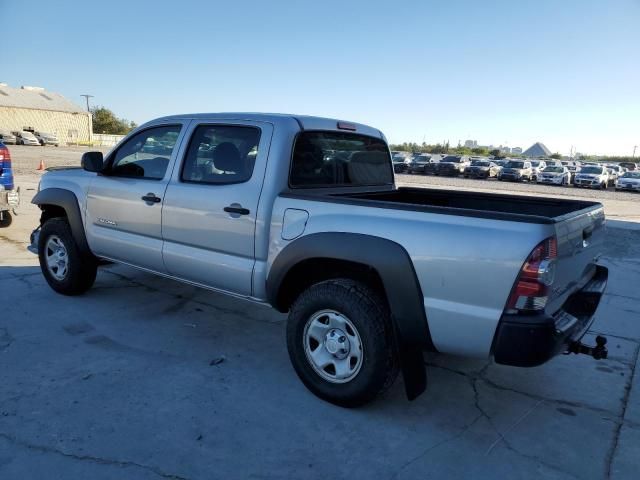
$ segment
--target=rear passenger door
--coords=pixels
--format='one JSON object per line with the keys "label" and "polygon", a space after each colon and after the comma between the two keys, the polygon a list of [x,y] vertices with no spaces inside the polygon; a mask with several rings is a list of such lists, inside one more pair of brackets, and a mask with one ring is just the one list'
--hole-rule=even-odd
{"label": "rear passenger door", "polygon": [[175,169],[166,192],[162,216],[163,256],[168,272],[177,277],[213,288],[245,296],[252,295],[252,273],[255,261],[255,233],[258,204],[266,167],[269,147],[273,128],[269,123],[232,121],[224,123],[194,123],[190,129],[188,142],[181,162]]}
{"label": "rear passenger door", "polygon": [[162,258],[161,213],[165,191],[170,177],[184,126],[181,122],[168,125],[158,125],[140,131],[124,141],[106,159],[107,166],[104,174],[96,176],[88,188],[86,211],[86,225],[87,239],[91,249],[96,255],[116,260],[166,274]]}

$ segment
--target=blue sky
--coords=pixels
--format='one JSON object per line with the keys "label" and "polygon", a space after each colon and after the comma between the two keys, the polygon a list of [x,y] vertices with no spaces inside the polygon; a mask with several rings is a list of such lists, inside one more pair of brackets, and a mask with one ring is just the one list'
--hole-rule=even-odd
{"label": "blue sky", "polygon": [[640,138],[640,0],[484,1],[303,1],[216,1],[77,1],[0,0],[3,54],[0,66],[0,80],[12,86],[28,85],[43,86],[82,104],[81,93],[93,93],[92,103],[108,107],[118,115],[139,123],[166,114],[209,111],[272,111],[329,116],[372,124],[385,132],[390,141],[438,142],[477,139],[480,143],[527,147],[535,141],[542,141],[553,151],[567,153],[572,145],[587,153],[630,154]]}

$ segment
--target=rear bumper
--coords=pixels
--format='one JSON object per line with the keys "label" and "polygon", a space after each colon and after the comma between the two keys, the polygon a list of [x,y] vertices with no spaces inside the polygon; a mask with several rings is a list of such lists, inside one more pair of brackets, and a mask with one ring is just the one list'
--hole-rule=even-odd
{"label": "rear bumper", "polygon": [[608,268],[601,266],[596,266],[596,271],[592,278],[582,289],[570,296],[561,309],[553,315],[542,313],[533,315],[511,314],[504,314],[502,318],[494,339],[493,352],[496,363],[507,365],[527,367],[536,366],[544,363],[556,355],[566,351],[570,343],[580,340],[592,323],[594,314],[599,304],[606,287],[608,276]]}

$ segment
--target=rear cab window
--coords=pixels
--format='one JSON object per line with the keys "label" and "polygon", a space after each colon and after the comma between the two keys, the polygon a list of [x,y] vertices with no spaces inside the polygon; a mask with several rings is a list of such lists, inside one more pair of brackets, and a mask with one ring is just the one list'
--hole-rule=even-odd
{"label": "rear cab window", "polygon": [[291,188],[309,188],[351,186],[379,186],[393,184],[394,178],[392,163],[388,147],[384,140],[360,134],[329,131],[303,131],[297,137],[294,146],[290,171],[289,184]]}

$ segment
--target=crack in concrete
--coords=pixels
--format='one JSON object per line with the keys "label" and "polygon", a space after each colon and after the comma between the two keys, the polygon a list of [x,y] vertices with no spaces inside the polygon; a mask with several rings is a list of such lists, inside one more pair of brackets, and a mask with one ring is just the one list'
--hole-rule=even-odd
{"label": "crack in concrete", "polygon": [[[429,363],[427,361],[426,365],[435,368],[466,377],[472,380],[476,379],[484,383],[491,388],[502,391],[506,391],[527,397],[531,399],[559,405],[585,409],[601,415],[608,415],[601,418],[616,423],[620,421],[620,416],[616,413],[603,408],[577,402],[545,396],[529,392],[522,391],[499,384],[483,376],[478,375],[479,372],[464,372],[440,365]],[[484,375],[488,366],[482,369]]]}
{"label": "crack in concrete", "polygon": [[614,435],[610,448],[607,453],[607,464],[605,476],[606,479],[611,479],[611,474],[613,461],[617,450],[622,427],[625,422],[624,416],[625,417],[629,399],[635,375],[635,366],[637,363],[640,356],[640,345],[636,347],[634,358],[635,356],[635,361],[634,361],[631,374],[625,386],[625,391],[623,399],[623,404],[622,411],[620,415],[620,421],[615,424]]}
{"label": "crack in concrete", "polygon": [[[489,455],[495,446],[502,442],[507,449],[517,455],[537,463],[548,469],[570,477],[576,479],[580,479],[577,475],[562,468],[549,463],[537,456],[524,453],[517,449],[506,439],[505,435],[528,417],[535,409],[547,400],[539,399],[537,403],[516,420],[513,424],[509,426],[505,433],[501,432],[494,423],[492,418],[481,405],[480,394],[478,387],[478,381],[484,382],[489,386],[495,388],[484,376],[491,364],[492,363],[488,363],[478,371],[468,373],[426,363],[428,365],[433,366],[467,378],[474,394],[474,407],[480,414],[475,418],[459,432],[454,435],[435,444],[403,464],[389,479],[392,480],[396,478],[408,467],[426,456],[434,450],[445,444],[455,440],[459,438],[472,428],[480,419],[484,418],[498,437],[496,441],[490,446],[485,455]],[[527,393],[513,391],[530,397]]]}
{"label": "crack in concrete", "polygon": [[14,341],[14,337],[9,333],[8,329],[4,327],[0,327],[0,351],[8,349],[13,342]]}
{"label": "crack in concrete", "polygon": [[491,416],[484,410],[480,404],[480,393],[477,385],[479,381],[488,382],[484,376],[491,363],[487,363],[474,377],[467,377],[474,392],[474,406],[487,421],[498,437],[494,443],[489,448],[485,454],[485,457],[489,455],[495,446],[502,442],[508,450],[522,457],[530,460],[542,465],[546,468],[579,480],[578,476],[555,465],[549,463],[534,455],[527,454],[515,448],[507,439],[505,435],[527,418],[538,406],[545,402],[545,400],[538,400],[536,404],[529,409],[507,428],[503,434],[495,424]]}
{"label": "crack in concrete", "polygon": [[543,460],[539,456],[526,454],[519,450],[515,448],[511,445],[505,441],[505,447],[510,451],[522,457],[538,463],[551,470],[578,480],[582,480],[580,477],[573,473],[563,469],[555,465],[549,463]]}
{"label": "crack in concrete", "polygon": [[636,366],[640,355],[640,345],[637,344],[634,354],[634,359],[631,363],[631,373],[625,385],[625,393],[623,399],[622,411],[617,413],[598,407],[562,399],[553,398],[522,391],[501,385],[496,383],[485,376],[490,364],[485,365],[480,371],[466,372],[427,362],[427,366],[441,369],[454,374],[462,376],[468,379],[474,393],[474,406],[486,420],[499,437],[488,449],[487,456],[498,443],[503,442],[507,449],[521,456],[540,463],[542,465],[565,475],[569,475],[574,478],[579,478],[570,472],[565,471],[554,465],[546,463],[538,457],[526,454],[513,447],[507,440],[502,432],[497,429],[490,416],[480,405],[480,395],[477,382],[481,381],[486,385],[495,389],[515,393],[538,401],[534,407],[512,425],[507,431],[513,428],[541,404],[545,402],[581,408],[592,411],[601,415],[603,419],[614,423],[614,433],[612,442],[605,458],[606,466],[605,479],[610,480],[612,465],[618,445],[621,430],[623,425],[634,429],[639,427],[636,423],[624,418],[625,416],[634,379]]}
{"label": "crack in concrete", "polygon": [[[11,276],[17,279],[34,276],[43,274],[42,273],[41,270],[38,269],[38,271],[30,273],[21,274],[19,275],[11,273],[8,274]],[[31,268],[29,267],[24,267],[27,268]],[[32,267],[35,268],[37,267]]]}
{"label": "crack in concrete", "polygon": [[164,472],[157,467],[138,463],[131,461],[105,458],[89,455],[84,455],[69,453],[54,447],[29,443],[14,436],[6,433],[0,432],[0,437],[13,444],[27,449],[44,453],[54,454],[75,460],[95,463],[101,465],[107,465],[126,468],[139,468],[151,472],[160,477],[171,480],[189,480],[185,477]]}
{"label": "crack in concrete", "polygon": [[472,428],[484,415],[480,414],[473,419],[470,423],[462,427],[460,431],[453,435],[429,447],[400,466],[400,467],[388,480],[394,480],[407,468],[421,459],[425,457],[434,450],[447,443],[454,441],[459,438]]}

